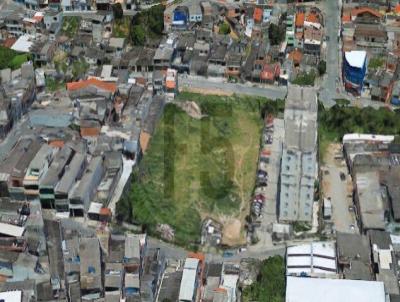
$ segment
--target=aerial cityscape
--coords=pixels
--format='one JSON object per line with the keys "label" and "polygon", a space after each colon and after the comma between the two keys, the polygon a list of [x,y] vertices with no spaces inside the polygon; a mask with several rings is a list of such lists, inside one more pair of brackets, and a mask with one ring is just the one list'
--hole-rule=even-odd
{"label": "aerial cityscape", "polygon": [[400,0],[0,0],[0,302],[134,302],[400,302]]}

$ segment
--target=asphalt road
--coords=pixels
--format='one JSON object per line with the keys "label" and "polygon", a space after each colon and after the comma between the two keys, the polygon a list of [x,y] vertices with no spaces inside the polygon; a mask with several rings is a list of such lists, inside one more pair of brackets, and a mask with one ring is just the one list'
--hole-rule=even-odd
{"label": "asphalt road", "polygon": [[[266,259],[267,258],[275,255],[279,255],[284,256],[286,249],[286,245],[280,245],[278,246],[274,246],[268,249],[260,249],[250,248],[246,251],[241,253],[237,253],[230,257],[223,257],[222,254],[206,254],[206,260],[210,262],[220,262],[224,261],[235,262],[240,262],[241,259],[248,258]],[[190,252],[182,248],[165,242],[155,238],[149,238],[148,245],[151,248],[161,248],[167,258],[179,260],[180,259],[185,259]]]}
{"label": "asphalt road", "polygon": [[337,98],[336,84],[339,77],[340,68],[339,63],[339,45],[338,34],[340,26],[340,20],[339,1],[325,0],[323,4],[324,8],[324,12],[329,12],[329,14],[325,14],[325,33],[327,38],[326,45],[327,52],[326,55],[326,73],[320,89],[320,99],[326,107],[332,107],[335,103],[334,99]]}

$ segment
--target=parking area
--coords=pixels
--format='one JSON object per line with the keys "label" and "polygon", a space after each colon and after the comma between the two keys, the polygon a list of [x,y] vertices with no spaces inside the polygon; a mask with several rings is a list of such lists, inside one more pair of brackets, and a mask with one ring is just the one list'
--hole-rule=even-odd
{"label": "parking area", "polygon": [[273,127],[269,130],[265,131],[266,136],[264,139],[265,143],[261,151],[258,175],[258,179],[260,179],[260,171],[266,171],[268,176],[266,183],[263,186],[259,183],[255,191],[256,196],[262,195],[263,199],[263,206],[259,209],[260,212],[256,221],[257,225],[255,229],[255,234],[259,240],[257,244],[251,247],[254,250],[260,250],[272,247],[273,246],[272,237],[272,226],[277,220],[277,196],[279,179],[281,155],[282,153],[282,144],[284,136],[284,123],[282,119],[275,118],[273,121]]}
{"label": "parking area", "polygon": [[352,198],[352,183],[350,175],[347,174],[347,169],[344,160],[340,158],[341,152],[341,144],[332,144],[327,148],[327,153],[324,158],[325,164],[321,167],[322,171],[322,185],[323,197],[331,200],[332,210],[332,220],[335,232],[353,233],[357,233],[359,232],[356,220]]}

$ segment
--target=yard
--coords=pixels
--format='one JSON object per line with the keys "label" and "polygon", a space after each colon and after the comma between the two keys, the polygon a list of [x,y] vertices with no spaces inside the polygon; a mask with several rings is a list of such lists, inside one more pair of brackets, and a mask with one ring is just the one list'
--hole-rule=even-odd
{"label": "yard", "polygon": [[135,220],[148,226],[153,232],[157,223],[167,223],[175,229],[175,243],[187,246],[197,241],[200,236],[201,220],[209,216],[224,224],[225,243],[233,245],[244,242],[243,222],[249,210],[249,202],[254,186],[262,123],[260,108],[267,100],[259,98],[205,96],[197,94],[182,93],[178,101],[195,101],[201,108],[203,118],[195,119],[173,104],[167,105],[153,137],[150,146],[141,163],[139,175],[134,183],[130,197]]}

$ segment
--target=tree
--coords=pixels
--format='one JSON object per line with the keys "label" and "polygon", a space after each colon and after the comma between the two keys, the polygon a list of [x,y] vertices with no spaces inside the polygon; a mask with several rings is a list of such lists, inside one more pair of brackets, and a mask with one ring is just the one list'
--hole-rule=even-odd
{"label": "tree", "polygon": [[273,256],[263,261],[261,265],[261,270],[256,282],[249,286],[244,288],[242,296],[243,301],[247,302],[251,301],[268,302],[283,302],[285,298],[285,270],[284,259],[280,256]]}
{"label": "tree", "polygon": [[132,27],[131,34],[131,38],[133,43],[140,46],[144,45],[146,40],[146,35],[145,30],[142,25],[136,25]]}
{"label": "tree", "polygon": [[123,11],[122,7],[120,3],[114,3],[116,4],[112,5],[112,8],[114,19],[119,20],[121,20],[123,17]]}
{"label": "tree", "polygon": [[277,45],[284,41],[285,37],[285,28],[281,26],[271,23],[268,30],[268,33],[271,45]]}
{"label": "tree", "polygon": [[161,35],[163,33],[164,25],[164,13],[165,7],[162,5],[156,5],[147,10],[147,15],[149,30],[153,33],[157,35]]}
{"label": "tree", "polygon": [[219,33],[225,35],[229,34],[231,31],[231,29],[228,23],[227,22],[223,22],[219,27]]}
{"label": "tree", "polygon": [[317,68],[318,70],[318,74],[321,76],[325,74],[326,72],[326,62],[324,60],[320,60],[322,61],[319,61]]}

